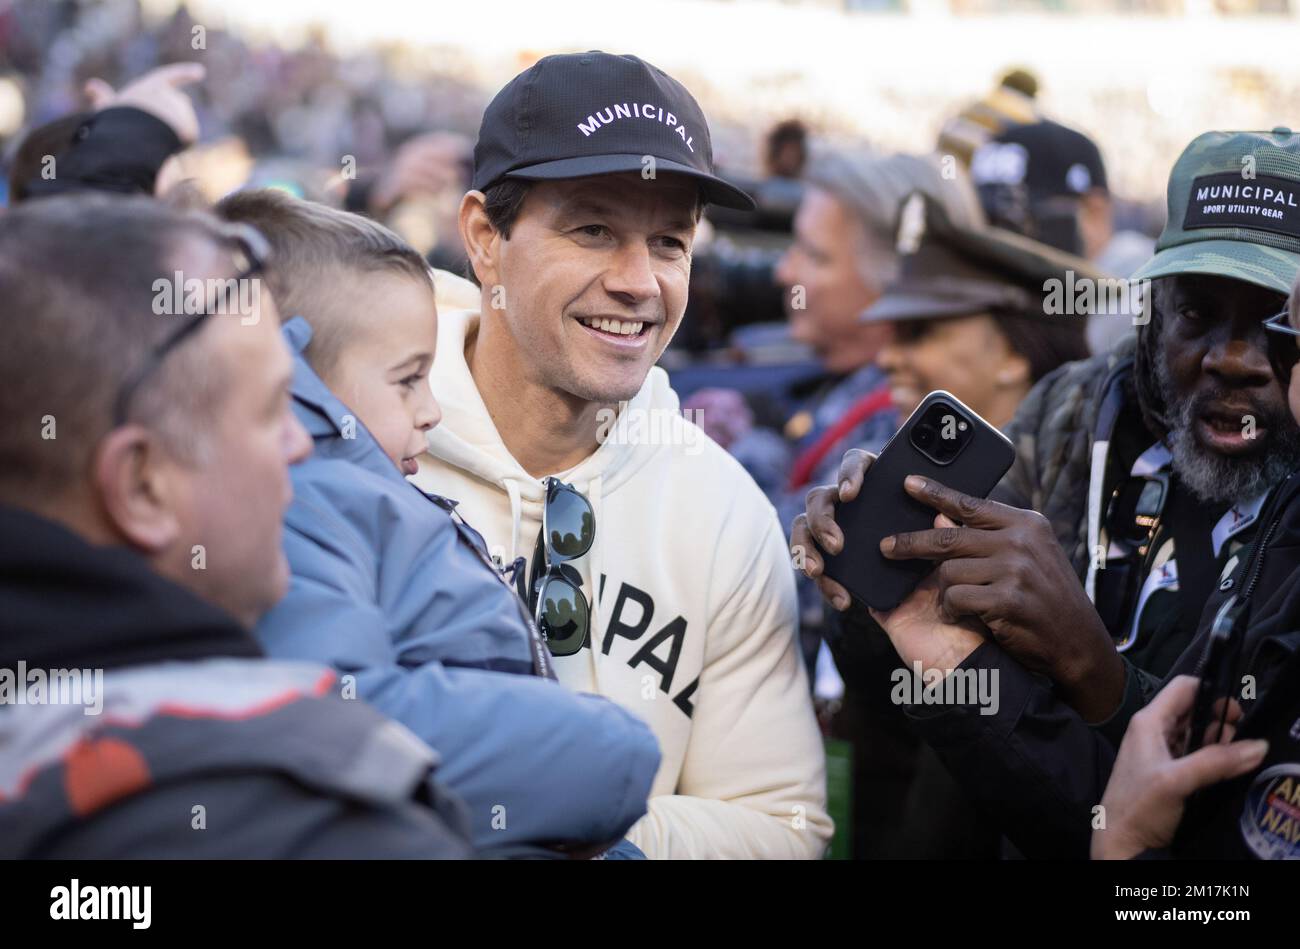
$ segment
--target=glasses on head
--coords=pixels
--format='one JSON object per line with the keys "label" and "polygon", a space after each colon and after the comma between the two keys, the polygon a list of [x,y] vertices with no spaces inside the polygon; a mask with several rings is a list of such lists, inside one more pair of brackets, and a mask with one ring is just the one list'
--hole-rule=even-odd
{"label": "glasses on head", "polygon": [[1300,331],[1291,324],[1289,310],[1284,310],[1264,321],[1269,357],[1275,376],[1284,383],[1289,381],[1292,369],[1300,358]]}
{"label": "glasses on head", "polygon": [[236,272],[233,278],[216,280],[212,295],[206,301],[201,313],[177,315],[183,321],[181,326],[152,350],[148,356],[124,382],[119,389],[114,402],[114,427],[126,424],[133,399],[146,381],[156,372],[168,355],[206,323],[208,317],[224,311],[231,293],[237,294],[241,282],[263,272],[269,256],[269,246],[264,237],[254,229],[246,225],[233,224],[223,229],[223,236],[236,245],[234,256]]}
{"label": "glasses on head", "polygon": [[581,588],[582,578],[570,562],[583,556],[591,549],[595,532],[594,513],[588,500],[572,486],[554,478],[547,478],[544,482],[546,492],[541,527],[535,547],[528,583],[529,601],[537,625],[553,656],[565,656],[577,653],[586,641],[590,625],[590,605]]}

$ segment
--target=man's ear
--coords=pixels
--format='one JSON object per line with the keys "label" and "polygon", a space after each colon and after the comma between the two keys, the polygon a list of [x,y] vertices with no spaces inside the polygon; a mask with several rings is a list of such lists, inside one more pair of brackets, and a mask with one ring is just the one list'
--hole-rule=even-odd
{"label": "man's ear", "polygon": [[485,207],[486,197],[481,191],[469,191],[464,196],[460,206],[458,223],[463,245],[481,287],[490,287],[498,284],[498,250],[501,236],[492,226]]}
{"label": "man's ear", "polygon": [[173,544],[182,530],[174,508],[176,497],[175,468],[154,435],[139,425],[128,425],[110,432],[101,442],[94,455],[92,475],[105,515],[113,526],[131,545],[147,555],[154,555]]}

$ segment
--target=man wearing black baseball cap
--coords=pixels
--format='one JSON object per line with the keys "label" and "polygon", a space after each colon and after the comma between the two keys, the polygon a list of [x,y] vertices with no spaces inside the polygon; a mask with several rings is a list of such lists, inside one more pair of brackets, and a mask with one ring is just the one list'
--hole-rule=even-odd
{"label": "man wearing black baseball cap", "polygon": [[[430,378],[444,422],[431,432],[415,483],[456,499],[502,563],[535,581],[521,584],[553,651],[558,678],[570,688],[603,694],[645,718],[664,752],[646,815],[628,837],[651,857],[820,857],[832,828],[825,812],[824,759],[795,638],[797,619],[794,584],[781,529],[770,504],[736,462],[682,417],[665,373],[654,365],[683,318],[696,225],[706,203],[751,208],[749,196],[715,175],[707,122],[693,98],[677,81],[636,57],[589,52],[546,57],[508,83],[484,112],[471,190],[462,201],[459,230],[480,288],[476,308],[440,310],[438,350]],[[440,300],[465,290],[442,276]]]}
{"label": "man wearing black baseball cap", "polygon": [[[1102,273],[1126,278],[1150,257],[1154,244],[1149,236],[1132,230],[1115,231],[1113,201],[1102,156],[1097,145],[1086,134],[1046,119],[1002,129],[976,151],[971,161],[971,174],[989,222],[1086,258]],[[1093,353],[1106,352],[1132,328],[1124,313],[1100,312],[1088,322],[1088,340]]]}
{"label": "man wearing black baseball cap", "polygon": [[1106,172],[1098,146],[1085,135],[1051,120],[1009,126],[996,134],[973,154],[970,171],[990,223],[1021,233],[1068,252],[1091,258],[1099,254],[1112,234]]}
{"label": "man wearing black baseball cap", "polygon": [[[1263,512],[1271,494],[1300,464],[1300,431],[1287,406],[1281,368],[1294,362],[1294,343],[1266,330],[1300,272],[1300,135],[1282,128],[1256,132],[1207,132],[1188,145],[1173,167],[1168,187],[1168,221],[1152,259],[1136,275],[1151,281],[1151,319],[1110,354],[1067,365],[1036,385],[1006,431],[1018,450],[1016,462],[988,501],[966,497],[930,479],[907,487],[912,495],[963,526],[887,538],[887,557],[939,562],[929,604],[881,620],[903,659],[929,665],[937,655],[958,668],[1000,677],[999,712],[983,717],[974,706],[908,710],[915,724],[964,788],[1028,856],[1084,856],[1116,747],[1130,719],[1155,693],[1164,676],[1197,660],[1195,638],[1212,610],[1211,591],[1241,588],[1255,538],[1268,535]],[[833,507],[855,496],[870,458],[860,453],[844,458],[839,485],[814,489],[793,540],[837,553],[843,546]],[[819,584],[850,627],[874,625],[838,585],[822,577]],[[820,576],[821,558],[808,556],[807,571]]]}

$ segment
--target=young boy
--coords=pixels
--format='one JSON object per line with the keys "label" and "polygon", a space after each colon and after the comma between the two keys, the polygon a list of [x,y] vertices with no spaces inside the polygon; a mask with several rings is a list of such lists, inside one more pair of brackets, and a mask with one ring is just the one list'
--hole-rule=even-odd
{"label": "young boy", "polygon": [[469,804],[474,844],[481,849],[552,843],[587,850],[618,840],[642,813],[659,760],[657,745],[647,726],[606,699],[568,692],[553,681],[546,652],[519,598],[492,565],[481,537],[461,520],[452,501],[422,492],[405,480],[440,414],[427,380],[434,353],[437,317],[431,273],[422,258],[394,233],[365,218],[265,190],[236,193],[218,204],[219,216],[252,225],[268,239],[273,252],[265,281],[285,321],[283,332],[298,356],[292,393],[296,415],[314,439],[314,455],[293,470],[294,498],[285,521],[285,545],[292,572],[290,592],[255,630],[270,656],[323,661],[339,669],[345,695],[360,697],[413,730],[442,755],[439,776]]}

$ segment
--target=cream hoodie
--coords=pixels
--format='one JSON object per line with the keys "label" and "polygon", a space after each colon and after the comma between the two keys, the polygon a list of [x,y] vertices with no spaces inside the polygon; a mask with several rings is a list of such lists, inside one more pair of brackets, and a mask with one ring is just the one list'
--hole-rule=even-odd
{"label": "cream hoodie", "polygon": [[[593,610],[589,647],[555,661],[558,678],[571,689],[602,694],[644,718],[661,742],[662,758],[646,816],[627,835],[651,858],[815,858],[821,856],[833,828],[825,809],[824,756],[796,643],[796,603],[793,573],[783,532],[769,503],[741,466],[681,415],[665,373],[656,366],[597,451],[560,477],[586,495],[594,510],[596,529],[592,552],[575,562]],[[478,329],[477,288],[448,274],[438,273],[439,340],[430,382],[444,414],[412,479],[422,488],[460,501],[460,511],[506,564],[519,555],[530,559],[540,526],[543,486],[508,453],[483,403],[464,358],[466,339]]]}

